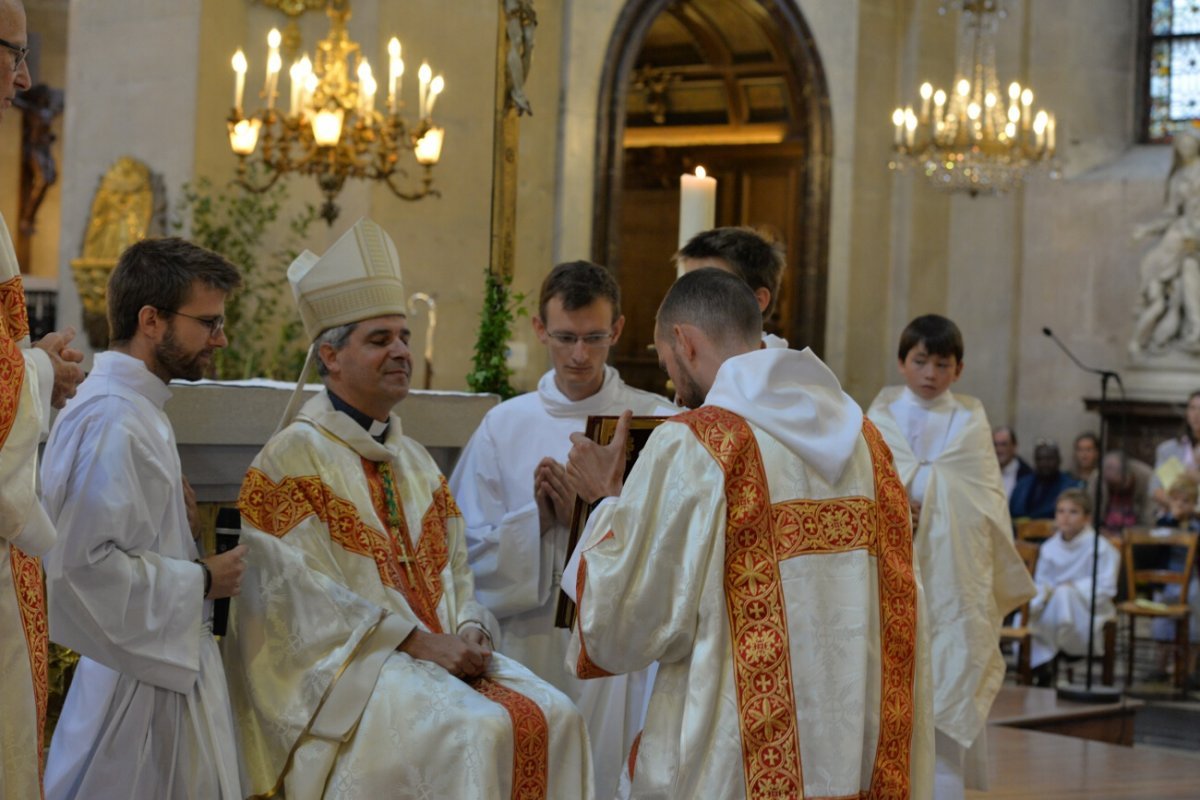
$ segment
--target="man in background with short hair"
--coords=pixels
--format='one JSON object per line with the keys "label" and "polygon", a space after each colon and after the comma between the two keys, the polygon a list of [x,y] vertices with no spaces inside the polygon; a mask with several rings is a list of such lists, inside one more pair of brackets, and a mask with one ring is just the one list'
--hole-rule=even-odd
{"label": "man in background with short hair", "polygon": [[1014,430],[1009,426],[1002,425],[995,428],[992,433],[993,447],[999,464],[1006,497],[1010,499],[1018,481],[1033,472],[1032,467],[1017,454],[1017,437]]}
{"label": "man in background with short hair", "polygon": [[[785,255],[781,243],[770,240],[749,227],[731,227],[714,228],[696,234],[675,255],[676,264],[682,274],[704,267],[714,267],[738,275],[753,291],[764,321],[769,321],[776,307],[785,266]],[[761,339],[767,348],[788,348],[787,340],[764,331]]]}

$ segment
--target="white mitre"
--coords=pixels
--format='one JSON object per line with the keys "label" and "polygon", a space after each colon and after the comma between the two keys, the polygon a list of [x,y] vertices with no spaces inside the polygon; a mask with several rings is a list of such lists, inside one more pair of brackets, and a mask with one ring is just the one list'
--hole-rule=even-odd
{"label": "white mitre", "polygon": [[386,315],[407,315],[406,302],[397,250],[392,240],[377,223],[363,217],[344,234],[320,257],[307,250],[300,254],[289,267],[287,274],[306,333],[310,341],[326,330],[347,324]]}
{"label": "white mitre", "polygon": [[[308,250],[301,253],[288,268],[287,275],[308,338],[312,343],[325,330],[386,315],[408,315],[397,248],[388,234],[374,221],[362,218],[344,234],[320,257]],[[299,407],[305,378],[316,359],[315,343],[310,349],[295,390],[279,426],[284,427],[290,422]]]}

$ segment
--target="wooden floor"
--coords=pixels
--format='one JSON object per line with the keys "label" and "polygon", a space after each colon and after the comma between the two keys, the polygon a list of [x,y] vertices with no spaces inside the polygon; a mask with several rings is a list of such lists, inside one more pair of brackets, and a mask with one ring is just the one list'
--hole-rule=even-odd
{"label": "wooden floor", "polygon": [[1003,686],[995,699],[989,715],[989,724],[1048,732],[1129,746],[1133,744],[1135,714],[1146,705],[1142,700],[1122,696],[1115,702],[1098,704],[1075,702],[1058,698],[1054,689],[1018,686]]}
{"label": "wooden floor", "polygon": [[992,725],[988,730],[990,787],[988,792],[967,791],[966,796],[974,800],[1014,800],[1018,798],[1045,800],[1171,800],[1200,797],[1200,754],[1188,754],[1154,748],[1128,747],[1049,733]]}

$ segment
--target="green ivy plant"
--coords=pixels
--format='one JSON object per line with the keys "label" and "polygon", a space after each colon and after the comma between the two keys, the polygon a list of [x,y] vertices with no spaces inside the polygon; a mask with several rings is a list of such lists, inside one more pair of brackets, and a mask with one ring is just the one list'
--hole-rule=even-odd
{"label": "green ivy plant", "polygon": [[467,376],[468,387],[474,392],[486,392],[498,394],[503,399],[509,399],[518,393],[509,380],[514,373],[507,365],[508,345],[513,335],[513,324],[516,318],[529,316],[524,304],[526,295],[512,292],[512,276],[499,276],[489,269],[485,271],[485,294],[473,360],[473,369]]}
{"label": "green ivy plant", "polygon": [[171,225],[178,232],[188,229],[190,241],[223,255],[238,268],[244,284],[226,301],[225,318],[229,345],[214,352],[213,378],[230,380],[261,377],[295,381],[306,358],[307,343],[298,314],[294,311],[286,277],[287,266],[297,257],[309,227],[318,216],[316,207],[307,203],[301,211],[281,219],[288,191],[282,182],[258,195],[234,184],[218,189],[205,177],[183,186],[182,199]]}

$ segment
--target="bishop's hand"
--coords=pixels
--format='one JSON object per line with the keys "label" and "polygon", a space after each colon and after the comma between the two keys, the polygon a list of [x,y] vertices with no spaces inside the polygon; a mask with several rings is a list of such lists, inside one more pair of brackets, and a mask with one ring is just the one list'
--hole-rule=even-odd
{"label": "bishop's hand", "polygon": [[79,365],[83,358],[83,352],[68,346],[75,336],[75,328],[69,327],[63,330],[49,333],[33,345],[48,354],[53,368],[54,380],[52,390],[51,403],[54,408],[61,409],[69,398],[75,395],[77,386],[85,377],[82,369]]}
{"label": "bishop's hand", "polygon": [[602,446],[580,433],[572,434],[570,438],[573,445],[568,457],[567,475],[576,492],[589,503],[593,503],[605,497],[616,496],[621,492],[626,461],[626,453],[632,411],[626,410],[619,419],[614,436],[609,444]]}
{"label": "bishop's hand", "polygon": [[[438,664],[456,677],[473,677],[483,674],[491,658],[491,648],[467,637],[470,629],[463,631],[464,635],[439,634],[431,633],[416,628],[400,645],[397,649],[408,654],[414,658],[428,661]],[[485,638],[480,631],[480,640]]]}
{"label": "bishop's hand", "polygon": [[566,467],[553,459],[546,457],[535,467],[534,480],[534,491],[539,513],[540,531],[543,536],[557,526],[568,527],[576,497],[576,493],[569,480]]}

